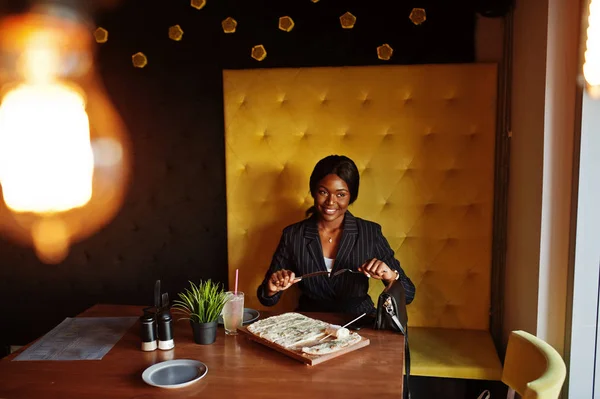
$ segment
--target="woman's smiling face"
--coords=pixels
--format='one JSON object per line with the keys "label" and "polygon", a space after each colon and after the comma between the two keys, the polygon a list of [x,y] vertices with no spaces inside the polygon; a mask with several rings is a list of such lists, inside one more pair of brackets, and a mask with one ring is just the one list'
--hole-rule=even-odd
{"label": "woman's smiling face", "polygon": [[313,192],[314,204],[320,219],[327,222],[331,222],[341,217],[343,217],[350,203],[350,195],[348,187],[345,181],[335,174],[328,174],[320,181],[316,188],[316,192]]}

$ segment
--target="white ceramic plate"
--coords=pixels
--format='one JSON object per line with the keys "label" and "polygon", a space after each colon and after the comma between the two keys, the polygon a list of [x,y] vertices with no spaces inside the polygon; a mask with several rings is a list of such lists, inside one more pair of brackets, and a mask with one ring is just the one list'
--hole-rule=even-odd
{"label": "white ceramic plate", "polygon": [[208,371],[208,367],[203,363],[199,361],[188,359],[176,359],[157,363],[147,368],[142,374],[142,378],[148,385],[164,388],[181,388],[190,385],[204,377]]}

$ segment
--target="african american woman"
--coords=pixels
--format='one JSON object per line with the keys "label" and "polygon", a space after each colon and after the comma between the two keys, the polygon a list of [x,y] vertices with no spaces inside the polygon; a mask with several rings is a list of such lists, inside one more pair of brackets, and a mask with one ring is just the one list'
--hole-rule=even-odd
{"label": "african american woman", "polygon": [[[257,290],[259,301],[266,306],[272,306],[278,302],[283,292],[294,284],[298,284],[301,294],[297,311],[310,312],[335,312],[351,314],[374,313],[374,304],[368,294],[369,278],[380,280],[386,285],[395,280],[399,280],[405,288],[407,304],[413,300],[415,293],[414,285],[404,272],[382,232],[379,224],[356,217],[348,211],[348,207],[357,199],[360,179],[358,170],[354,162],[346,156],[332,155],[319,161],[311,174],[309,184],[314,204],[307,212],[308,218],[285,228],[264,280]],[[300,280],[296,277],[320,271],[328,273]]]}

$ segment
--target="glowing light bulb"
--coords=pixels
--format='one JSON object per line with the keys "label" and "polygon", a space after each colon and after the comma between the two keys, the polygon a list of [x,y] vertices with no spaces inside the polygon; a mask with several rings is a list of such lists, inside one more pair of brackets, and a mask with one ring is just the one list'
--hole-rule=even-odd
{"label": "glowing light bulb", "polygon": [[129,152],[122,122],[102,89],[93,67],[92,31],[74,11],[45,7],[26,14],[7,18],[0,25],[0,81],[3,85],[0,94],[0,184],[3,203],[0,203],[0,227],[6,234],[20,242],[34,246],[39,259],[48,263],[60,263],[68,254],[70,245],[92,234],[109,222],[121,206],[129,173]]}
{"label": "glowing light bulb", "polygon": [[587,32],[586,49],[584,57],[585,59],[583,69],[584,76],[586,80],[589,94],[595,98],[600,98],[600,0],[590,0]]}
{"label": "glowing light bulb", "polygon": [[0,109],[0,179],[2,183],[4,199],[7,206],[14,211],[44,213],[65,211],[85,205],[92,198],[92,184],[94,165],[89,129],[89,122],[82,96],[74,90],[64,85],[55,84],[23,84],[10,91],[4,96]]}

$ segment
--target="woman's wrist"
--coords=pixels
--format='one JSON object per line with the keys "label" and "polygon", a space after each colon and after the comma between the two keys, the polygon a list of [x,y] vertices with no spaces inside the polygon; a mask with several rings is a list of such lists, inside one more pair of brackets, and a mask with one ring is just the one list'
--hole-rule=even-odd
{"label": "woman's wrist", "polygon": [[271,291],[269,288],[265,287],[265,295],[270,298],[271,297],[272,297],[278,293],[280,291]]}
{"label": "woman's wrist", "polygon": [[383,279],[384,284],[387,285],[388,285],[394,281],[399,279],[399,272],[394,269],[392,269],[391,272],[393,275],[391,278],[387,279]]}

